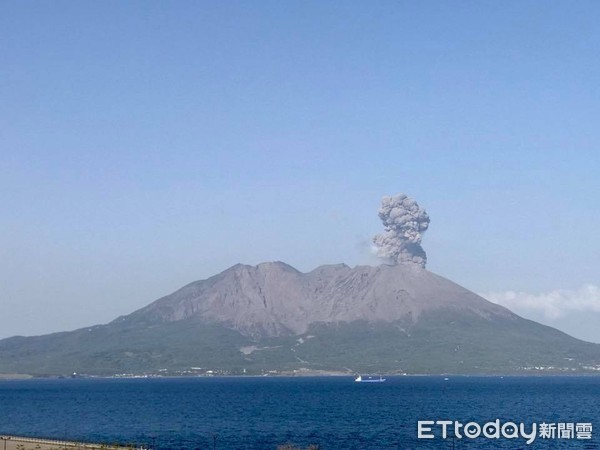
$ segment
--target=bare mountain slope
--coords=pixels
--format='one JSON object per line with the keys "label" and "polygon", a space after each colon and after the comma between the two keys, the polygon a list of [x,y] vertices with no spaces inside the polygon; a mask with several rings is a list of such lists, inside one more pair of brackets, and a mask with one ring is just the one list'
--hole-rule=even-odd
{"label": "bare mountain slope", "polygon": [[237,265],[213,277],[192,283],[127,316],[121,317],[108,324],[37,337],[16,337],[0,340],[0,373],[59,374],[82,373],[107,375],[121,373],[190,374],[190,369],[232,374],[311,370],[400,373],[562,373],[583,372],[600,373],[600,345],[582,342],[556,330],[524,319],[415,264],[348,267],[342,264],[322,266],[308,273],[302,273],[284,263],[276,262],[255,266]]}
{"label": "bare mountain slope", "polygon": [[390,265],[349,267],[343,264],[321,266],[308,273],[302,273],[284,263],[274,262],[250,266],[239,264],[211,278],[189,284],[176,292],[157,301],[129,316],[127,320],[146,320],[152,322],[169,322],[187,319],[221,323],[248,336],[273,336],[305,333],[311,324],[361,321],[372,322],[417,321],[422,313],[443,309],[475,313],[482,317],[517,318],[509,310],[491,303],[458,285],[415,265]]}

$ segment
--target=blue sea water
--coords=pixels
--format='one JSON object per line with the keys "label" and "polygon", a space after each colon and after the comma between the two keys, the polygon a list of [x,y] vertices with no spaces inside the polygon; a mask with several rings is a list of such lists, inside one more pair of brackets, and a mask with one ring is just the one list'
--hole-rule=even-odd
{"label": "blue sea water", "polygon": [[[145,444],[158,449],[276,449],[278,445],[290,442],[303,447],[316,443],[323,449],[581,449],[600,449],[600,377],[448,377],[391,377],[384,383],[354,383],[352,377],[315,377],[279,378],[256,378],[90,379],[71,379],[0,381],[0,434],[9,434],[96,442]],[[417,439],[417,420],[474,421],[482,425],[496,419],[526,423],[528,430],[532,423],[592,423],[592,439],[538,439],[528,446],[523,439],[457,439],[437,437],[431,440]]]}

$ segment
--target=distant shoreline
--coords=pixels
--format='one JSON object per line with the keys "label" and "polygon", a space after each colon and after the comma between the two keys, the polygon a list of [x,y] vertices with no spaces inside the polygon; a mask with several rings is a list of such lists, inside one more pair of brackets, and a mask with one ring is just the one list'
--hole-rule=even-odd
{"label": "distant shoreline", "polygon": [[[84,375],[75,377],[54,375],[42,376],[23,374],[0,374],[0,381],[56,380],[117,380],[121,379],[126,380],[141,379],[206,379],[210,378],[215,379],[254,379],[277,378],[320,378],[343,377],[352,378],[359,373],[327,373],[320,372],[316,373],[288,374],[271,374],[259,375],[255,374],[243,375],[203,375],[133,375],[129,376],[115,375]],[[423,378],[427,377],[434,378],[444,377],[461,378],[528,378],[551,377],[599,377],[600,373],[591,373],[557,373],[497,374],[453,374],[449,373],[433,374],[399,374],[377,373],[360,373],[364,375],[380,375],[388,377],[401,378]]]}

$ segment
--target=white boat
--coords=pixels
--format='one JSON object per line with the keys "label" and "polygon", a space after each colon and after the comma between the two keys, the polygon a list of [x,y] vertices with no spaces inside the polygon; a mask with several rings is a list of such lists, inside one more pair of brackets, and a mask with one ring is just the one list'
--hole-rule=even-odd
{"label": "white boat", "polygon": [[380,377],[375,377],[371,376],[361,377],[363,376],[359,375],[353,380],[356,382],[363,382],[361,383],[368,382],[374,383],[377,382],[384,382],[387,380],[380,375],[378,376]]}

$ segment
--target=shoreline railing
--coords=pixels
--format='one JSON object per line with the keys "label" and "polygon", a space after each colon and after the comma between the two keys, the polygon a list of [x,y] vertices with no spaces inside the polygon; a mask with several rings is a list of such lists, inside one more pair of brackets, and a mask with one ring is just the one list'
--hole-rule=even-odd
{"label": "shoreline railing", "polygon": [[132,450],[149,450],[144,446],[129,445],[113,444],[115,445],[61,440],[37,438],[22,436],[15,436],[3,434],[4,435],[0,435],[0,450],[5,450],[7,442],[15,443],[17,445],[21,443],[37,444],[39,445],[50,446],[57,449],[79,449],[102,450],[123,450],[127,449]]}

